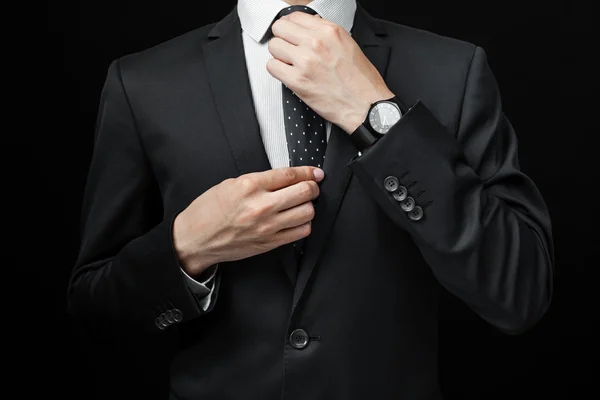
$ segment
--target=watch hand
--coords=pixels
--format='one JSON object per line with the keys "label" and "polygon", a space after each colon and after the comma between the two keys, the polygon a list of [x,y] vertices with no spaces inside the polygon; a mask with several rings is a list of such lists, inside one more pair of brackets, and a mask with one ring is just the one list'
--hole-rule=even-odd
{"label": "watch hand", "polygon": [[389,125],[387,121],[387,117],[385,115],[383,118],[382,124],[384,128],[390,127],[389,126]]}

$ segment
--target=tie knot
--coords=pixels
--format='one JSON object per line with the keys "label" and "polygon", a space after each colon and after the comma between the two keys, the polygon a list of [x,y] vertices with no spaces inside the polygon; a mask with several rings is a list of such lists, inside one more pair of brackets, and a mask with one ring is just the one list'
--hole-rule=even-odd
{"label": "tie knot", "polygon": [[317,15],[318,13],[310,7],[299,5],[293,5],[284,8],[275,17],[262,40],[267,41],[273,37],[273,35],[271,27],[273,23],[283,16],[290,14],[296,11],[307,13],[313,15]]}
{"label": "tie knot", "polygon": [[277,16],[275,20],[276,20],[285,15],[291,14],[292,13],[296,11],[307,13],[312,15],[316,15],[317,13],[316,11],[309,7],[300,5],[292,5],[281,10]]}

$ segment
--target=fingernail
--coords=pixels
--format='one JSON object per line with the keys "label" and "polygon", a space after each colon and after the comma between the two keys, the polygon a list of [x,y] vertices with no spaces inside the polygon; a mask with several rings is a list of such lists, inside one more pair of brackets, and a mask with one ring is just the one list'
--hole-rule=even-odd
{"label": "fingernail", "polygon": [[321,181],[324,177],[324,172],[323,170],[319,168],[315,168],[313,171],[313,173],[317,181]]}

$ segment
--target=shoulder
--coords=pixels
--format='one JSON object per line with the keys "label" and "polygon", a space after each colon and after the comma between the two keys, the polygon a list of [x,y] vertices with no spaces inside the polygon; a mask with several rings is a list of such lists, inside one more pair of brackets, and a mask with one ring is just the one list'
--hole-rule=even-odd
{"label": "shoulder", "polygon": [[181,82],[181,78],[202,74],[204,69],[203,58],[203,45],[209,41],[209,33],[216,23],[212,23],[169,39],[148,48],[133,53],[127,54],[113,61],[111,68],[115,69],[122,82],[123,88],[130,99],[138,99],[163,93],[173,90]]}
{"label": "shoulder", "polygon": [[409,53],[413,57],[420,57],[433,60],[443,60],[453,61],[461,64],[465,62],[470,63],[474,55],[477,48],[475,44],[455,38],[441,35],[433,32],[393,22],[375,18],[377,22],[383,25],[387,34],[387,38],[389,42],[394,49],[402,49]]}
{"label": "shoulder", "polygon": [[135,73],[142,73],[145,71],[159,70],[172,67],[190,59],[195,59],[200,52],[201,54],[203,44],[208,41],[208,33],[216,23],[212,23],[180,35],[141,51],[125,55],[118,60],[121,68],[124,74]]}

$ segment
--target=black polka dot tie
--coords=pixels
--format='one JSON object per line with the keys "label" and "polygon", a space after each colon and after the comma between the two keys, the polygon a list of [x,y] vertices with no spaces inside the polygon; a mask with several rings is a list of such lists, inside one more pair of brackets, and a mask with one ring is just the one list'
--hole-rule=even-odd
{"label": "black polka dot tie", "polygon": [[[293,91],[283,84],[282,89],[282,94],[286,134],[289,156],[289,166],[298,166],[309,165],[322,168],[324,159],[327,142],[326,137],[326,125],[324,119],[316,113],[301,100]],[[297,11],[308,13],[313,15],[317,14],[314,10],[309,7],[296,5],[284,8],[278,15],[276,19],[282,16]]]}
{"label": "black polka dot tie", "polygon": [[[326,125],[324,119],[316,113],[307,105],[290,89],[284,84],[282,84],[282,95],[287,146],[288,148],[290,166],[298,166],[309,165],[322,168],[324,160],[327,142],[326,137]],[[306,6],[295,5],[287,7],[281,10],[274,21],[283,16],[298,11],[316,15],[316,11]],[[294,253],[298,260],[302,257],[304,250],[305,239],[301,239],[293,243]]]}

